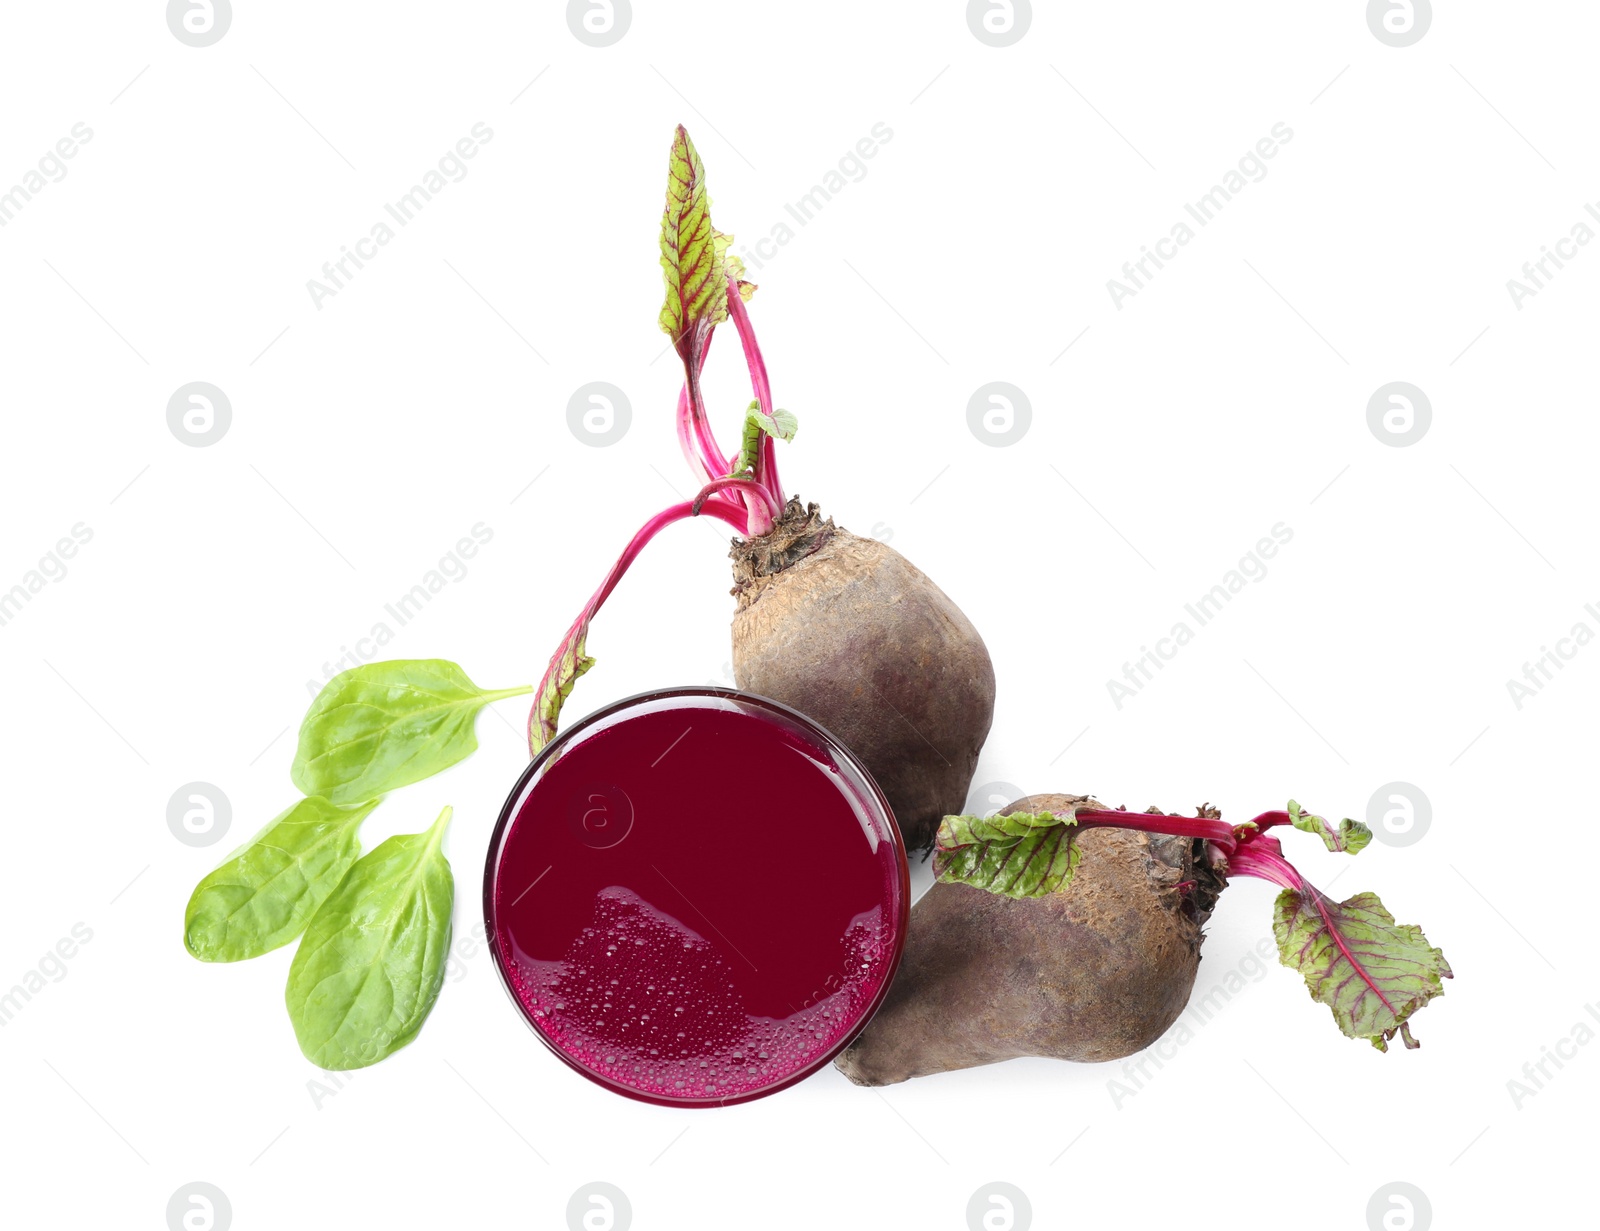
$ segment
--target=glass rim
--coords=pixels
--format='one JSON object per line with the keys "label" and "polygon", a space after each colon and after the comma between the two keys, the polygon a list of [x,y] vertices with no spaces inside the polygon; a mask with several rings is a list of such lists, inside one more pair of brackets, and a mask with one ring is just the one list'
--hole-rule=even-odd
{"label": "glass rim", "polygon": [[[879,1011],[898,973],[908,932],[911,901],[908,860],[904,837],[892,808],[869,769],[845,742],[803,712],[765,696],[733,688],[685,685],[636,693],[596,709],[554,736],[524,767],[501,809],[488,844],[483,883],[483,916],[487,943],[501,984],[518,1015],[535,1037],[564,1064],[595,1084],[625,1097],[659,1106],[688,1109],[712,1108],[749,1102],[787,1089],[823,1069],[855,1040]],[[865,803],[877,813],[876,820],[885,823],[893,841],[896,870],[892,938],[886,975],[853,1023],[824,1052],[793,1071],[761,1087],[722,1098],[680,1098],[647,1092],[617,1081],[579,1062],[538,1027],[513,987],[496,928],[494,895],[501,854],[515,814],[531,782],[571,741],[607,719],[653,702],[676,699],[726,700],[764,710],[797,725],[857,776],[866,793]]]}

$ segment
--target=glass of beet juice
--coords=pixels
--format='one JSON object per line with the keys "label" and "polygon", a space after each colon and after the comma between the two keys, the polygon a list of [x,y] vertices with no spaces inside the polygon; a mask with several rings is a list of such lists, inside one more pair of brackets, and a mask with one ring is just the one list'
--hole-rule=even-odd
{"label": "glass of beet juice", "polygon": [[491,949],[510,994],[535,1033],[566,1063],[611,1091],[666,1106],[718,1106],[754,1099],[791,1085],[828,1063],[868,1021],[886,993],[901,955],[910,904],[903,840],[884,796],[852,753],[805,716],[773,701],[730,690],[683,688],[632,697],[586,717],[549,743],[525,770],[500,815],[486,862],[484,904]]}

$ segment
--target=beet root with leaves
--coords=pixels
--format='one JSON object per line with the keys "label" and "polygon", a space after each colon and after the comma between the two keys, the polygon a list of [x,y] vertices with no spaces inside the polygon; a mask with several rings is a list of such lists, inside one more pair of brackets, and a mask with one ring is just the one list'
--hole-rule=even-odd
{"label": "beet root with leaves", "polygon": [[[591,621],[643,547],[667,526],[691,516],[715,516],[739,532],[731,550],[738,607],[732,627],[734,677],[737,686],[796,708],[842,739],[865,763],[890,802],[909,846],[928,845],[942,816],[961,809],[994,711],[994,674],[986,646],[960,609],[924,574],[885,544],[851,534],[785,493],[778,474],[775,442],[794,438],[797,419],[774,405],[768,374],[746,305],[755,291],[725,235],[712,226],[703,163],[681,125],[672,144],[660,246],[667,295],[659,319],[685,368],[676,417],[680,447],[700,489],[694,499],[670,506],[645,523],[620,556],[553,654],[529,714],[529,748],[535,754],[554,736],[560,709],[576,681],[594,663],[585,650]],[[712,431],[700,381],[715,327],[730,320],[738,333],[753,388],[736,453],[723,452]]]}
{"label": "beet root with leaves", "polygon": [[1418,1046],[1408,1024],[1413,1013],[1441,994],[1450,966],[1417,927],[1397,924],[1375,895],[1363,892],[1339,903],[1324,896],[1287,861],[1271,829],[1284,824],[1318,835],[1329,851],[1357,854],[1371,839],[1368,827],[1347,819],[1335,826],[1295,804],[1232,828],[1208,805],[1194,817],[1112,810],[1085,796],[1036,794],[992,817],[948,816],[939,827],[934,853],[936,882],[913,909],[901,968],[883,1008],[835,1064],[854,1082],[871,1086],[1030,1055],[1088,1062],[1120,1059],[1153,1044],[1182,1014],[1195,981],[1204,925],[1231,877],[1258,877],[1280,885],[1272,922],[1281,962],[1300,972],[1313,999],[1329,1007],[1341,1032],[1384,1050],[1397,1034],[1408,1049]]}

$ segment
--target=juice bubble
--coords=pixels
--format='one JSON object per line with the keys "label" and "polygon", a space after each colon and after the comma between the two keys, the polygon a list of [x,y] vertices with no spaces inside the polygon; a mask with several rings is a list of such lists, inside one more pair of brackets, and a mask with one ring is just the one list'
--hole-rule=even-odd
{"label": "juice bubble", "polygon": [[[853,921],[840,941],[839,976],[782,1018],[752,1014],[742,1003],[736,971],[718,947],[680,920],[625,887],[613,886],[595,895],[592,924],[579,932],[563,961],[519,960],[514,977],[524,1001],[557,1006],[540,1023],[553,1042],[589,1069],[647,1093],[684,1097],[716,1098],[763,1085],[781,1071],[804,1066],[831,1047],[841,1028],[876,990],[874,951],[881,948],[881,912],[871,910]],[[706,1006],[692,1031],[679,1028],[682,1004],[669,1016],[655,1010],[676,996]],[[596,996],[588,971],[602,965],[609,975]]]}

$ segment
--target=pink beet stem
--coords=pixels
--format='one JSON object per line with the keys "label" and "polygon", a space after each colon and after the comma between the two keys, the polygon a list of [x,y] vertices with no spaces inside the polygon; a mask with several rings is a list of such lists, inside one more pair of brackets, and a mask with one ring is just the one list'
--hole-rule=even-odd
{"label": "pink beet stem", "polygon": [[706,484],[691,503],[697,514],[713,494],[731,490],[761,501],[770,519],[775,519],[781,512],[781,507],[766,488],[753,479],[730,475],[713,480]]}
{"label": "pink beet stem", "polygon": [[[730,279],[728,301],[730,315],[739,334],[751,379],[752,389],[761,411],[769,416],[773,415],[773,402],[766,366],[747,310],[734,280]],[[775,441],[765,436],[755,470],[757,481],[761,483],[776,501],[779,508],[783,508],[785,497],[778,474]]]}
{"label": "pink beet stem", "polygon": [[729,459],[721,453],[709,424],[699,378],[707,360],[713,331],[708,328],[694,363],[685,362],[686,382],[680,392],[677,415],[680,444],[691,467],[702,482],[726,474],[729,468]]}
{"label": "pink beet stem", "polygon": [[703,501],[696,511],[696,501],[687,501],[671,506],[651,518],[633,537],[567,632],[551,658],[535,695],[535,704],[531,707],[528,723],[528,734],[531,750],[535,742],[535,731],[539,717],[538,698],[542,697],[550,681],[559,670],[561,662],[570,647],[586,630],[589,623],[641,551],[661,530],[677,521],[700,514],[709,514],[724,521],[741,533],[747,533],[748,520],[745,510],[718,495],[702,493]]}
{"label": "pink beet stem", "polygon": [[1221,820],[1151,813],[1139,813],[1117,810],[1080,810],[1075,813],[1075,822],[1079,828],[1108,827],[1139,830],[1207,840],[1213,842],[1230,855],[1238,844],[1233,829]]}

